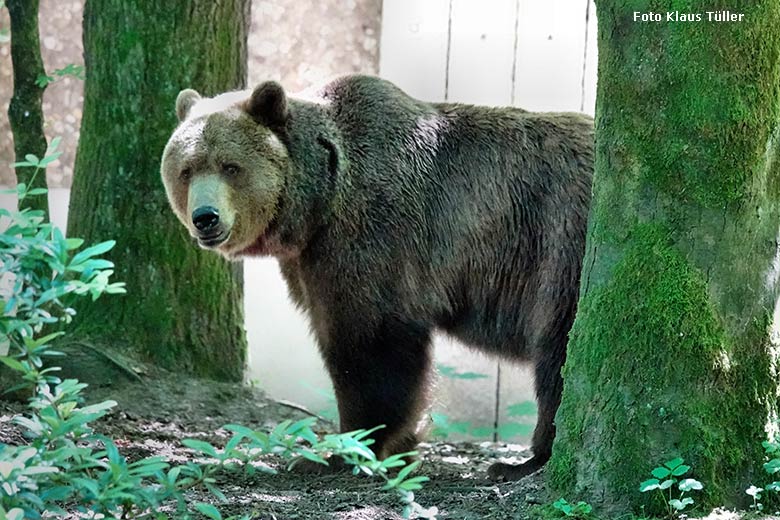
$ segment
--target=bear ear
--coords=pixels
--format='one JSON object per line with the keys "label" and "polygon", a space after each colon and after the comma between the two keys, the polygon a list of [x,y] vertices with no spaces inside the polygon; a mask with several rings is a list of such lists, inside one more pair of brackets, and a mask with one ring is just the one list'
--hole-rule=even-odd
{"label": "bear ear", "polygon": [[180,92],[177,97],[175,107],[176,105],[176,110],[177,116],[180,122],[185,120],[194,104],[202,98],[194,89],[185,89]]}
{"label": "bear ear", "polygon": [[269,127],[283,127],[287,121],[288,115],[287,99],[283,88],[279,83],[272,81],[268,81],[261,84],[254,89],[245,107],[247,113],[257,122]]}

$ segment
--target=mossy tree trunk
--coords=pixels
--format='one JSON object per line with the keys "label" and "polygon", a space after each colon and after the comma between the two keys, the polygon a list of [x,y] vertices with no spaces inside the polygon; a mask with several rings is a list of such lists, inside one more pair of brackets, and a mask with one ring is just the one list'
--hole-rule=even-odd
{"label": "mossy tree trunk", "polygon": [[180,89],[191,87],[207,95],[245,87],[250,0],[178,0],[170,3],[156,0],[88,0],[84,15],[84,48],[86,75],[84,109],[70,204],[68,235],[94,242],[115,238],[118,245],[107,255],[116,265],[115,280],[127,282],[127,295],[102,298],[95,304],[78,306],[77,332],[95,346],[116,350],[169,369],[215,379],[240,380],[246,360],[246,341],[243,325],[241,264],[230,264],[214,254],[199,250],[170,211],[159,175],[162,150],[176,124],[174,102]]}
{"label": "mossy tree trunk", "polygon": [[[41,55],[38,19],[39,0],[7,0],[6,4],[9,12],[11,25],[11,51],[14,92],[8,108],[8,115],[14,141],[15,162],[23,162],[28,154],[36,155],[40,159],[44,157],[47,147],[43,126],[42,100],[44,88],[35,83],[38,77],[45,74]],[[36,188],[46,188],[45,169],[37,173],[33,179],[35,169],[27,167],[16,167],[17,181]],[[20,204],[20,208],[25,207],[42,210],[48,215],[48,200],[46,196],[28,196]]]}
{"label": "mossy tree trunk", "polygon": [[[744,502],[748,484],[762,485],[770,478],[762,472],[762,441],[776,416],[778,388],[777,358],[778,336],[772,322],[778,311],[780,166],[780,2],[764,0],[741,4],[742,22],[721,23],[710,21],[641,23],[633,21],[633,11],[665,13],[670,3],[657,1],[599,0],[599,76],[596,119],[596,169],[579,309],[569,342],[563,400],[557,416],[558,434],[548,472],[552,485],[570,499],[583,499],[612,512],[659,506],[651,496],[640,494],[639,485],[656,465],[679,456],[692,466],[692,475],[706,486],[696,499],[703,506]],[[676,2],[679,12],[703,12],[699,2]],[[728,9],[734,2],[718,1],[707,4],[707,9]]]}

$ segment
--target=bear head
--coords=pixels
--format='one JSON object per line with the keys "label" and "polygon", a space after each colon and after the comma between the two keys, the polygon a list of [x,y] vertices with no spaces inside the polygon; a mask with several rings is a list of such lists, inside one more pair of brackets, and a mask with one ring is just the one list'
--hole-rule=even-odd
{"label": "bear head", "polygon": [[275,230],[286,180],[292,167],[288,152],[278,133],[284,127],[289,114],[285,92],[279,84],[268,81],[251,91],[232,92],[209,98],[202,98],[196,91],[189,89],[180,92],[175,103],[179,124],[166,145],[161,162],[161,175],[170,204],[175,214],[201,247],[214,250],[230,259],[251,255],[280,255],[284,253]]}

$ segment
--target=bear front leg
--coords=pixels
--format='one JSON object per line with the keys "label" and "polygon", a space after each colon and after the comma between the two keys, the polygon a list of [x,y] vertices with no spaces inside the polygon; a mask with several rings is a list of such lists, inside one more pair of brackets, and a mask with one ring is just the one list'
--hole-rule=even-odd
{"label": "bear front leg", "polygon": [[349,327],[334,330],[327,345],[322,346],[325,363],[333,382],[339,410],[341,432],[347,432],[359,429],[370,429],[380,425],[385,425],[370,435],[374,442],[371,448],[381,458],[413,449],[417,442],[416,427],[426,402],[426,390],[430,369],[430,328],[418,323],[402,320],[396,317],[387,317],[378,321],[376,326],[367,328],[365,323],[351,323]]}

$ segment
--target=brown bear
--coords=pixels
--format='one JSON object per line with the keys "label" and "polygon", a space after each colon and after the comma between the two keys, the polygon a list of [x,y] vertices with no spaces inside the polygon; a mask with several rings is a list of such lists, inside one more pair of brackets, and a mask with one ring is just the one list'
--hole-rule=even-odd
{"label": "brown bear", "polygon": [[288,97],[279,83],[265,82],[252,91],[228,93],[207,100],[192,90],[181,91],[175,103],[180,123],[164,150],[161,175],[173,210],[199,244],[232,259],[255,255],[274,255],[279,261],[293,301],[307,314],[336,393],[342,432],[385,425],[372,435],[379,457],[413,449],[431,370],[431,335],[437,331],[446,332],[474,348],[514,361],[534,364],[539,419],[533,437],[533,458],[521,465],[495,464],[488,471],[493,478],[516,479],[536,470],[549,459],[555,431],[554,417],[560,401],[567,336],[575,315],[593,171],[593,120],[580,114],[533,113],[518,109],[417,101],[386,80],[365,76],[347,76],[328,83],[311,99]]}

